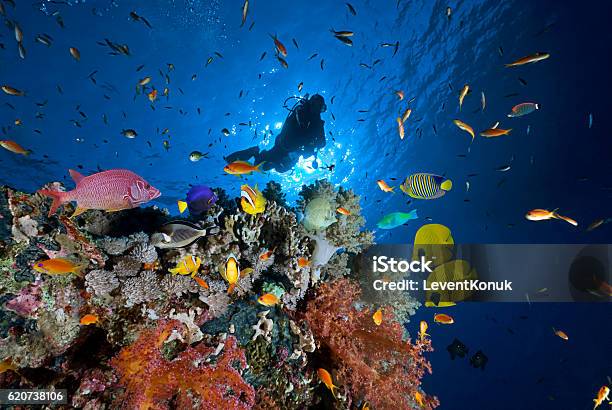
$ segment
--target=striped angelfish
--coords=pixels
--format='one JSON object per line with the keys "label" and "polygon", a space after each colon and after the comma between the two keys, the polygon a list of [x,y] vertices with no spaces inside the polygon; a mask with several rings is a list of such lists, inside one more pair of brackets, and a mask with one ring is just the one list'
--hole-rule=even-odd
{"label": "striped angelfish", "polygon": [[441,197],[452,188],[452,181],[441,176],[427,173],[417,173],[407,177],[403,184],[400,185],[400,189],[405,193],[415,199],[436,199]]}

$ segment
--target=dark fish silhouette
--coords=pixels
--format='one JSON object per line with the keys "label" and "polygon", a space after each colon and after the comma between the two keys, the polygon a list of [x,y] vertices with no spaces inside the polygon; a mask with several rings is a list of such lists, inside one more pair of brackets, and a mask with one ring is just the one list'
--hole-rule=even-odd
{"label": "dark fish silhouette", "polygon": [[454,360],[457,356],[462,358],[465,357],[469,350],[463,343],[456,338],[455,338],[452,343],[448,346],[447,345],[447,350],[450,354],[451,358],[451,360]]}
{"label": "dark fish silhouette", "polygon": [[480,368],[483,372],[485,369],[485,365],[487,364],[488,360],[487,356],[480,350],[474,354],[470,359],[470,365],[474,367],[475,368]]}

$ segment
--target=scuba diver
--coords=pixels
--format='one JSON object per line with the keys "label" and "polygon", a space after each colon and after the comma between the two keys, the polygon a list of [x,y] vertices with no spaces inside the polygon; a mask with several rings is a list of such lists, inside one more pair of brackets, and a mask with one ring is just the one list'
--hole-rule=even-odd
{"label": "scuba diver", "polygon": [[272,169],[282,173],[289,171],[296,163],[301,155],[306,158],[314,155],[313,168],[317,167],[316,157],[319,150],[325,146],[326,142],[325,138],[324,123],[320,116],[327,108],[323,97],[317,93],[309,97],[291,97],[285,100],[285,104],[289,99],[294,98],[299,100],[290,110],[289,114],[284,123],[280,132],[276,137],[274,145],[271,149],[262,151],[256,146],[230,154],[224,159],[229,163],[239,160],[248,161],[254,156],[255,164],[263,163],[261,169],[266,171]]}

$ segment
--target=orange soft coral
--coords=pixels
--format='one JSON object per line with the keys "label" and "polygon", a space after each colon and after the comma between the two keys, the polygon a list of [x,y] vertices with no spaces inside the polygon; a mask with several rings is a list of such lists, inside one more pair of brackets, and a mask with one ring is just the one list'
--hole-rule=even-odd
{"label": "orange soft coral", "polygon": [[[127,409],[166,409],[171,399],[179,408],[192,409],[249,409],[253,406],[255,397],[254,389],[243,380],[239,372],[232,365],[237,362],[242,370],[247,366],[243,350],[237,347],[236,338],[228,337],[219,356],[211,356],[214,349],[201,343],[195,347],[189,347],[172,360],[168,360],[163,357],[160,350],[164,342],[173,330],[180,328],[180,323],[175,321],[161,323],[157,329],[143,331],[139,338],[131,345],[125,348],[110,362],[120,377],[119,385],[125,388],[125,393],[121,398],[120,407]],[[216,365],[209,364],[208,359],[216,359]]]}
{"label": "orange soft coral", "polygon": [[432,409],[439,404],[435,397],[424,396],[424,406],[420,407],[414,403],[414,395],[419,389],[420,382],[426,371],[431,372],[431,368],[428,362],[423,356],[423,352],[432,350],[429,340],[412,344],[403,338],[402,325],[395,320],[391,308],[384,308],[384,319],[378,327],[372,319],[372,311],[366,309],[358,310],[354,305],[360,294],[359,284],[347,279],[341,279],[334,282],[322,284],[319,288],[316,297],[308,302],[305,318],[314,334],[316,340],[322,342],[332,353],[330,366],[336,366],[335,378],[338,384],[344,385],[354,401],[365,400],[369,401],[374,409],[401,408]]}

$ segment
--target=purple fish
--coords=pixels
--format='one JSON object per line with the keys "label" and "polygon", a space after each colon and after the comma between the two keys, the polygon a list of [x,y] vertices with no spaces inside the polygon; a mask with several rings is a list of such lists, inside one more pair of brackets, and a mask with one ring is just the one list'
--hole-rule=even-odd
{"label": "purple fish", "polygon": [[205,185],[196,185],[191,188],[187,194],[186,200],[190,214],[194,215],[198,215],[208,210],[215,204],[218,199],[213,190],[209,187]]}

